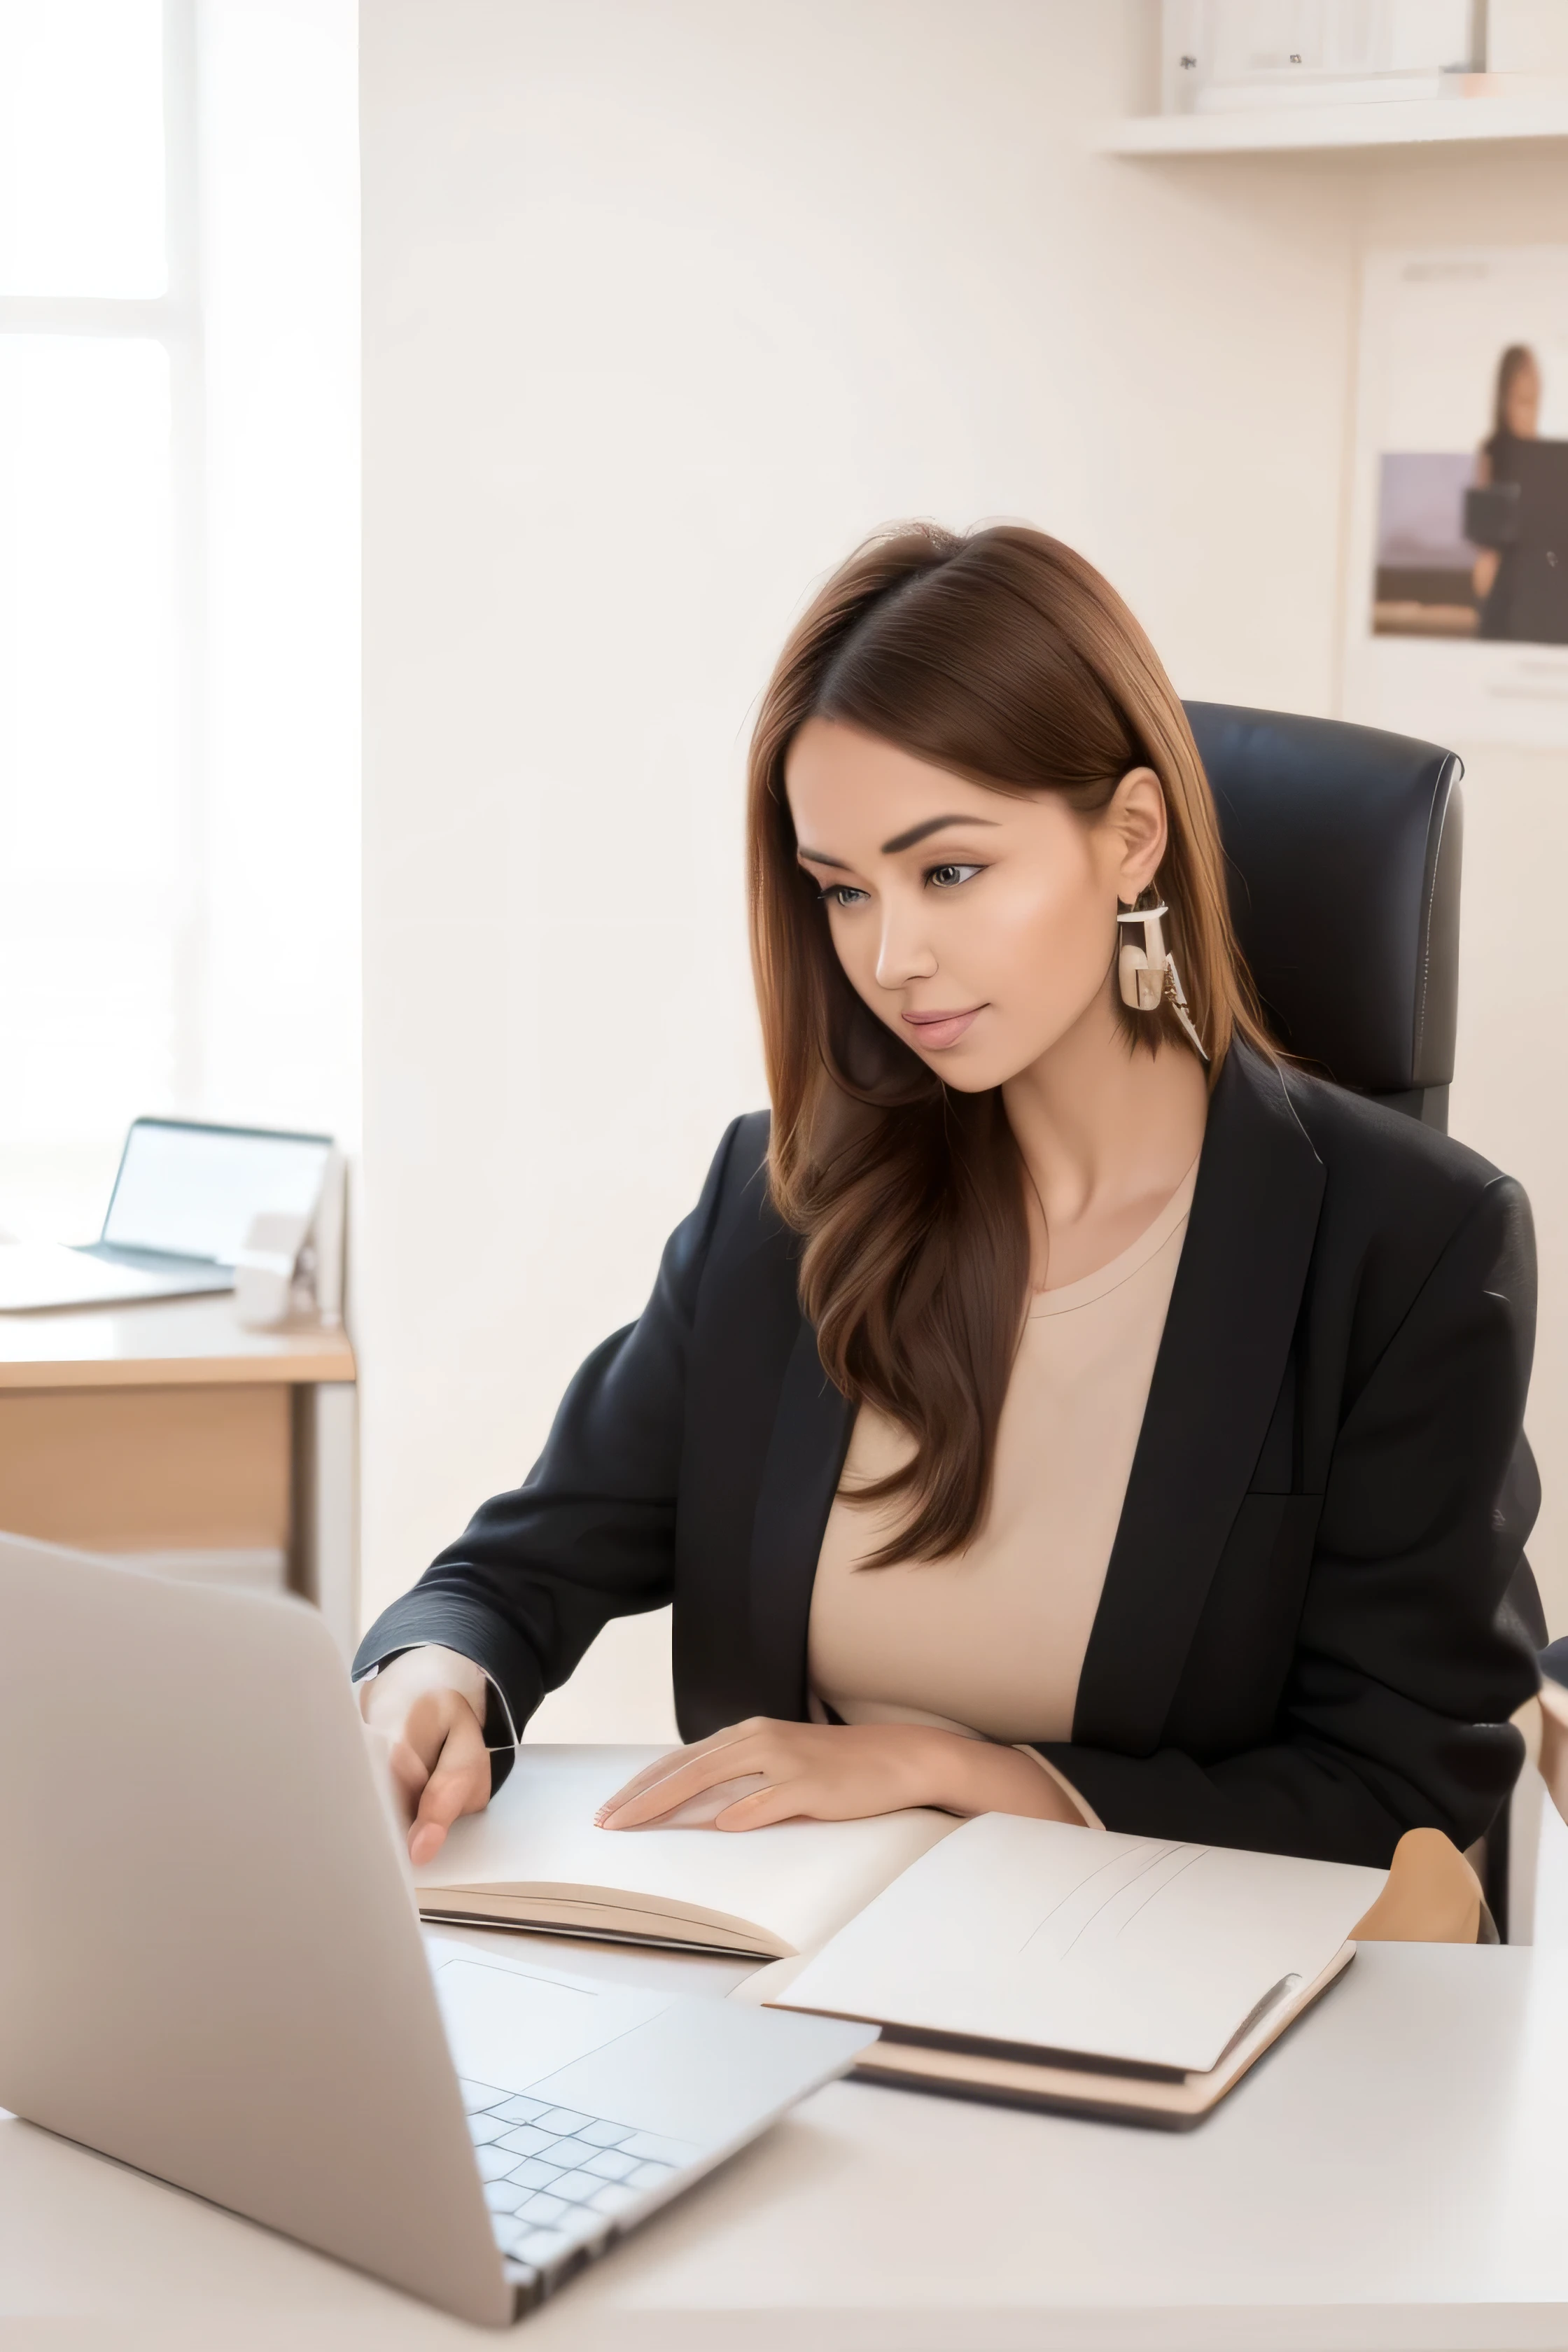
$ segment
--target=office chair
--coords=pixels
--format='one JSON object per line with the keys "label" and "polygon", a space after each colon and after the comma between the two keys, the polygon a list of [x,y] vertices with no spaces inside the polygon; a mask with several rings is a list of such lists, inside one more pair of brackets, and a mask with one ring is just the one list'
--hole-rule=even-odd
{"label": "office chair", "polygon": [[[1456,1041],[1462,821],[1458,755],[1421,740],[1331,720],[1194,701],[1185,708],[1214,793],[1228,867],[1232,919],[1273,1034],[1288,1051],[1321,1075],[1446,1132]],[[1489,1833],[1483,1874],[1489,1909],[1506,1937],[1510,1875],[1510,1821],[1519,1805],[1505,1810]],[[1538,1652],[1548,1637],[1532,1577],[1522,1569],[1506,1601]],[[1529,1894],[1515,1872],[1514,1892]],[[1568,1676],[1568,1664],[1545,1668]]]}
{"label": "office chair", "polygon": [[1344,1085],[1446,1131],[1456,1036],[1462,816],[1459,757],[1429,743],[1342,722],[1194,702],[1186,709],[1215,796],[1230,873],[1231,917],[1275,1035],[1289,1052]]}

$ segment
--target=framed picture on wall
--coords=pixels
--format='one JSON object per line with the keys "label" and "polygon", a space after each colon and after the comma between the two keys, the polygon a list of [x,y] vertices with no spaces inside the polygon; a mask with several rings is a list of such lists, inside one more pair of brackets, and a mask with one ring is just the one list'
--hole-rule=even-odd
{"label": "framed picture on wall", "polygon": [[1568,747],[1568,246],[1371,254],[1364,264],[1342,701],[1345,717],[1399,731],[1458,741]]}

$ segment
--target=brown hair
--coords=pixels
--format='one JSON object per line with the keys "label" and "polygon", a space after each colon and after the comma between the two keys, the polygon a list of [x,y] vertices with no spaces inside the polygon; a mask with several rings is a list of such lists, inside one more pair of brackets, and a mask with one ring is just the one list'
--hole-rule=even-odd
{"label": "brown hair", "polygon": [[[1021,526],[961,535],[911,523],[868,541],[826,583],[788,639],[763,700],[750,754],[748,840],[752,954],[773,1108],[770,1179],[779,1213],[804,1237],[799,1289],[828,1377],[854,1403],[869,1403],[911,1433],[913,1457],[865,1496],[907,1498],[907,1523],[875,1561],[945,1557],[973,1538],[987,1504],[996,1432],[1026,1308],[1029,1251],[1023,1163],[997,1089],[973,1096],[950,1089],[862,1003],[839,965],[813,880],[800,866],[784,785],[785,757],[799,728],[814,715],[852,725],[936,766],[1005,793],[1059,790],[1084,814],[1103,809],[1128,770],[1146,763],[1162,782],[1171,832],[1157,886],[1170,910],[1165,929],[1215,1075],[1236,1034],[1269,1051],[1231,929],[1214,805],[1184,711],[1146,636],[1106,581],[1064,544]],[[1123,1015],[1129,1037],[1153,1049],[1181,1037],[1169,1013]]]}

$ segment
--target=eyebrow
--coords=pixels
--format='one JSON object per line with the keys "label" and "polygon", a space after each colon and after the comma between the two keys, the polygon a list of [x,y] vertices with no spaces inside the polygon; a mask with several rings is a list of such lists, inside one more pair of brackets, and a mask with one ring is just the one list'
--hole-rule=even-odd
{"label": "eyebrow", "polygon": [[[891,838],[881,845],[880,855],[897,855],[948,826],[956,824],[994,826],[998,822],[963,814],[947,814],[929,819]],[[796,858],[842,870],[850,870],[846,863],[799,844]]]}
{"label": "eyebrow", "polygon": [[963,814],[950,814],[933,817],[910,828],[882,844],[880,855],[894,855],[914,845],[927,837],[950,825],[973,824],[994,826],[997,821],[984,819]]}

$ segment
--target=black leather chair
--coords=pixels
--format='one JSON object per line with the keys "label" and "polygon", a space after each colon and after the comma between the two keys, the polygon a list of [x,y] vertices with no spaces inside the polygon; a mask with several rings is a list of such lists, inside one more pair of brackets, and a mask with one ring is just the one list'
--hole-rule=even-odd
{"label": "black leather chair", "polygon": [[1197,702],[1185,706],[1215,796],[1230,872],[1232,918],[1274,1034],[1289,1053],[1341,1083],[1446,1130],[1456,1035],[1462,811],[1459,757],[1428,742],[1331,720]]}
{"label": "black leather chair", "polygon": [[[1331,720],[1194,701],[1185,707],[1215,796],[1228,866],[1232,918],[1272,1032],[1287,1050],[1322,1074],[1446,1132],[1455,1055],[1462,826],[1458,755],[1421,740]],[[1484,1875],[1490,1910],[1506,1936],[1509,1813],[1505,1811],[1487,1837]],[[1524,1568],[1509,1596],[1522,1628],[1539,1649],[1547,1633],[1532,1577]],[[1568,1644],[1557,1643],[1544,1669],[1568,1680]]]}

